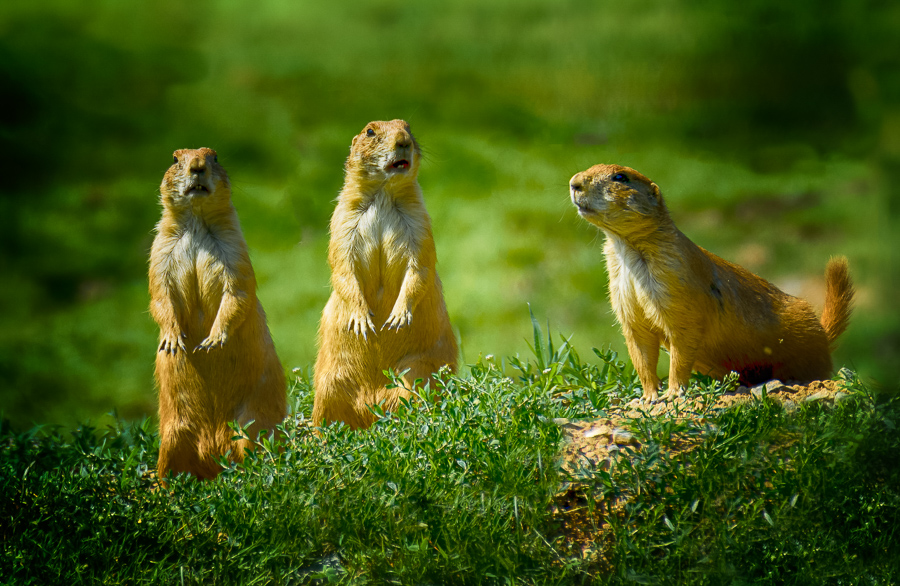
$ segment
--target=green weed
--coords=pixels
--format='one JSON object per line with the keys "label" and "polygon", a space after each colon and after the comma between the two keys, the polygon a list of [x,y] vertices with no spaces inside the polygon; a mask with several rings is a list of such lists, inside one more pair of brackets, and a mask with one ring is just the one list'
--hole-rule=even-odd
{"label": "green weed", "polygon": [[[609,351],[596,351],[597,363],[583,362],[565,337],[558,345],[533,321],[533,357],[478,360],[464,377],[443,373],[437,385],[416,389],[420,397],[390,413],[374,406],[378,419],[368,431],[351,431],[341,423],[314,430],[309,423],[312,393],[306,374],[299,372],[291,390],[292,412],[275,441],[263,438],[241,466],[227,463],[216,482],[200,482],[179,475],[164,490],[154,486],[158,440],[149,420],[99,429],[85,425],[69,432],[51,426],[18,433],[7,426],[0,433],[0,570],[4,583],[203,584],[399,584],[840,583],[890,584],[900,576],[896,546],[900,524],[899,403],[876,400],[853,375],[844,381],[847,397],[833,408],[806,402],[789,412],[767,400],[717,412],[711,400],[691,417],[637,419],[630,425],[640,445],[626,447],[611,470],[582,467],[574,477],[563,471],[558,453],[564,436],[557,419],[595,419],[637,393],[634,372]],[[691,394],[717,396],[727,387],[707,379],[697,379]],[[563,491],[578,492],[580,509],[563,513],[558,505]]]}

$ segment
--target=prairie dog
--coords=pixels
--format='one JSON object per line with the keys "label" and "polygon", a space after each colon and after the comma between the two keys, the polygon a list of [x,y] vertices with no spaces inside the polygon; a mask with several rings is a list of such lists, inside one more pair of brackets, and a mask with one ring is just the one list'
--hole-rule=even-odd
{"label": "prairie dog", "polygon": [[383,401],[385,409],[394,409],[401,397],[408,398],[411,392],[402,388],[387,389],[388,379],[382,372],[391,368],[398,373],[410,369],[403,377],[405,387],[412,390],[415,379],[426,380],[444,365],[456,370],[458,350],[443,297],[442,286],[436,270],[436,253],[430,220],[417,179],[421,150],[405,120],[371,122],[353,139],[345,168],[345,181],[331,220],[328,258],[332,271],[332,293],[323,311],[319,332],[319,349],[315,367],[313,424],[342,421],[352,428],[368,428],[375,419],[368,407]]}
{"label": "prairie dog", "polygon": [[272,431],[286,416],[286,379],[267,326],[264,311],[256,296],[256,280],[231,197],[230,184],[225,170],[218,164],[215,150],[203,149],[174,151],[174,162],[165,175],[160,188],[163,212],[151,250],[149,276],[150,312],[161,329],[155,371],[159,389],[160,447],[158,477],[163,480],[169,472],[188,472],[199,478],[214,478],[221,469],[213,459],[231,450],[230,459],[242,462],[245,449],[254,445],[248,440],[233,441],[228,423],[235,420],[242,425],[255,421],[248,429],[253,440],[260,430]]}
{"label": "prairie dog", "polygon": [[849,322],[853,293],[846,257],[831,258],[826,268],[826,299],[821,321],[807,302],[786,294],[762,278],[695,245],[674,225],[657,185],[633,169],[617,165],[597,165],[572,177],[569,194],[581,217],[600,228],[606,236],[605,250],[611,303],[624,334],[630,356],[641,380],[644,401],[657,401],[660,381],[656,373],[660,345],[670,350],[669,386],[665,398],[678,394],[687,385],[692,369],[719,378],[735,370],[745,384],[754,384],[775,378],[805,382],[829,377],[832,372],[831,349]]}

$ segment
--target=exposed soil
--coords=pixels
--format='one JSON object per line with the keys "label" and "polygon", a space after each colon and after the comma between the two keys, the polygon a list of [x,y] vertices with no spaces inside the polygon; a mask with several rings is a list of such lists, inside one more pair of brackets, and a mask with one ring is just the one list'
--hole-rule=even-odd
{"label": "exposed soil", "polygon": [[[564,429],[566,441],[563,453],[566,468],[574,470],[573,466],[582,466],[586,464],[603,469],[609,469],[613,459],[618,457],[626,446],[640,450],[640,444],[629,430],[629,422],[644,417],[667,417],[702,420],[710,408],[704,405],[703,398],[680,397],[674,400],[644,403],[637,399],[626,404],[609,408],[607,417],[591,421],[580,421],[560,419],[554,421]],[[843,382],[839,380],[812,381],[809,385],[786,385],[777,380],[752,388],[741,386],[734,391],[721,395],[711,407],[714,411],[726,409],[735,405],[761,400],[766,396],[792,411],[801,402],[825,401],[831,404],[848,396],[841,391]]]}
{"label": "exposed soil", "polygon": [[[580,471],[608,470],[620,459],[641,449],[641,444],[631,430],[634,421],[644,417],[690,419],[702,423],[708,413],[726,409],[739,404],[763,400],[767,397],[780,404],[787,410],[793,410],[802,402],[820,401],[832,404],[849,396],[842,391],[844,381],[825,380],[803,385],[786,385],[776,380],[750,389],[742,386],[717,398],[713,405],[704,404],[704,397],[680,397],[674,400],[644,403],[637,399],[626,404],[609,409],[606,417],[591,421],[556,419],[555,422],[563,428],[566,442],[563,449],[563,467],[577,478]],[[609,535],[602,530],[607,516],[622,506],[623,502],[588,502],[582,486],[575,483],[566,486],[556,497],[551,511],[560,522],[560,531],[571,554],[578,554],[603,566],[603,552]],[[673,438],[668,450],[681,451],[692,449],[696,443],[692,438]]]}

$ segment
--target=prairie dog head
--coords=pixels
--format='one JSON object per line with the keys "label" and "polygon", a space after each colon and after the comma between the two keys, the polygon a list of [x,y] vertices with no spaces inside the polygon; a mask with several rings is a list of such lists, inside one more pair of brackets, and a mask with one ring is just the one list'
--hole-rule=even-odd
{"label": "prairie dog head", "polygon": [[221,204],[230,202],[230,183],[224,168],[218,164],[216,151],[207,148],[181,149],[173,152],[173,163],[165,175],[160,189],[164,206],[176,209]]}
{"label": "prairie dog head", "polygon": [[421,151],[419,146],[411,132],[409,124],[402,120],[397,119],[390,121],[372,121],[352,140],[350,152],[346,165],[348,174],[358,174],[364,179],[370,181],[385,181],[403,178],[414,180],[417,176]]}
{"label": "prairie dog head", "polygon": [[668,213],[658,186],[640,173],[631,168],[618,165],[606,165],[600,164],[592,167],[573,176],[569,183],[571,199],[581,217],[604,230],[622,236],[626,236],[654,230],[662,223],[668,222]]}

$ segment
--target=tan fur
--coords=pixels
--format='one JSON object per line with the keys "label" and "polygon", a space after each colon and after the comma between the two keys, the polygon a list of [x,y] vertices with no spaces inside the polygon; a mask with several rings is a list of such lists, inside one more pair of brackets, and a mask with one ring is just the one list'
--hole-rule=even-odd
{"label": "tan fur", "polygon": [[160,190],[163,212],[151,251],[149,277],[152,316],[160,327],[160,342],[156,359],[156,376],[159,386],[160,448],[158,474],[161,479],[169,473],[188,472],[200,478],[214,478],[221,469],[212,459],[230,450],[233,461],[243,461],[244,449],[253,446],[249,440],[231,441],[234,433],[227,424],[235,420],[242,425],[255,421],[248,429],[253,439],[260,430],[272,430],[286,416],[286,380],[267,326],[264,312],[256,296],[256,280],[231,198],[229,179],[212,149],[176,150],[173,164],[165,174]]}
{"label": "tan fur", "polygon": [[570,197],[583,218],[602,229],[606,236],[605,253],[610,281],[610,300],[625,336],[628,350],[643,386],[643,400],[657,400],[660,382],[656,372],[660,345],[670,351],[669,398],[687,385],[692,369],[720,379],[731,371],[738,372],[743,382],[753,384],[776,378],[803,382],[830,377],[833,368],[829,350],[848,325],[853,293],[845,257],[832,259],[826,268],[827,291],[825,308],[820,323],[808,302],[785,294],[766,280],[695,245],[672,222],[658,186],[633,169],[616,165],[597,165],[571,178]]}
{"label": "tan fur", "polygon": [[[367,428],[374,420],[368,406],[384,401],[384,409],[393,410],[401,397],[409,398],[415,379],[427,380],[445,364],[455,371],[458,351],[444,302],[441,283],[436,270],[436,255],[431,226],[417,179],[421,151],[406,122],[395,120],[388,122],[372,122],[354,138],[345,167],[345,182],[330,224],[329,262],[332,269],[332,293],[323,312],[319,332],[319,349],[315,370],[315,394],[313,420],[316,425],[341,420],[353,428]],[[385,388],[389,381],[382,371],[393,369],[397,374],[407,369],[403,388]],[[400,161],[407,161],[408,165],[396,165]]]}

